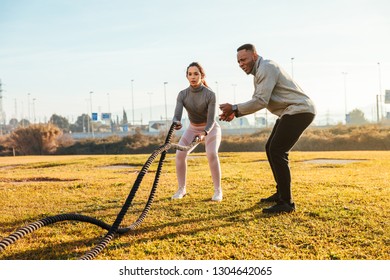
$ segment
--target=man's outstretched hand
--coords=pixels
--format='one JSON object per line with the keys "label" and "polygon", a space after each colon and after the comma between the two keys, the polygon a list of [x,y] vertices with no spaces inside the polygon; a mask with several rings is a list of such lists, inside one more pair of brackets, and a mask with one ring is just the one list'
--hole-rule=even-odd
{"label": "man's outstretched hand", "polygon": [[219,116],[219,120],[230,122],[231,121],[234,119],[235,115],[232,109],[232,104],[226,103],[224,104],[220,104],[220,106],[219,107],[222,112]]}

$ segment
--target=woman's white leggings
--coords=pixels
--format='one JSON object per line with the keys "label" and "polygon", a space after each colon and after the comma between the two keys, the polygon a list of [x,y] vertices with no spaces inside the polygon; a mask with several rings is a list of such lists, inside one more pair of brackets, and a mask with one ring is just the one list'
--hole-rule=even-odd
{"label": "woman's white leggings", "polygon": [[[221,129],[218,123],[216,123],[212,129],[205,138],[205,148],[214,186],[215,189],[219,189],[221,185],[221,171],[219,159],[218,155],[218,151],[221,141]],[[179,188],[186,188],[187,166],[187,156],[194,150],[196,146],[188,151],[176,151],[176,168],[178,183]],[[189,126],[182,136],[179,142],[180,145],[184,145],[186,146],[190,144],[196,136],[204,131],[205,126],[195,126],[191,124]]]}

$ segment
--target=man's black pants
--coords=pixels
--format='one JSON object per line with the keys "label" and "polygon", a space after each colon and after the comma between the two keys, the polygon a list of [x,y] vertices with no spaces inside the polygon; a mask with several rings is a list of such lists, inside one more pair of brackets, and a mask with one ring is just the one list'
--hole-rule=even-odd
{"label": "man's black pants", "polygon": [[291,176],[289,164],[289,153],[304,131],[311,123],[316,115],[309,113],[299,113],[301,114],[289,115],[285,115],[280,118],[276,122],[269,138],[266,144],[266,153],[277,185],[276,187],[280,202],[293,203],[291,188]]}

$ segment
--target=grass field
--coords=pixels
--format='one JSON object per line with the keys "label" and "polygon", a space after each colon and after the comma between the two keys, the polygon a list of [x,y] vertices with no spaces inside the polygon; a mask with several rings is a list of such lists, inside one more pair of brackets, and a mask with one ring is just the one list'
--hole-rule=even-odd
{"label": "grass field", "polygon": [[[181,200],[170,200],[177,187],[176,182],[174,155],[171,151],[167,156],[153,205],[144,222],[135,231],[115,237],[97,259],[108,259],[165,260],[169,259],[212,260],[295,259],[299,260],[360,259],[390,260],[390,152],[292,152],[290,156],[293,181],[293,192],[298,211],[291,214],[277,215],[264,215],[260,209],[271,205],[259,203],[260,198],[268,196],[274,191],[275,185],[264,153],[220,153],[224,199],[221,203],[210,201],[213,190],[206,157],[203,153],[192,154],[189,160],[187,196]],[[4,238],[22,226],[45,217],[65,213],[78,213],[94,217],[112,224],[129,192],[139,171],[149,155],[113,155],[109,156],[70,156],[0,157],[0,239]],[[12,244],[0,253],[0,259],[77,259],[94,247],[106,233],[104,229],[86,223],[74,222],[62,222],[42,228]],[[156,162],[145,177],[134,201],[122,225],[127,226],[137,218],[148,197],[157,166]],[[319,159],[357,160],[352,162],[314,161]]]}

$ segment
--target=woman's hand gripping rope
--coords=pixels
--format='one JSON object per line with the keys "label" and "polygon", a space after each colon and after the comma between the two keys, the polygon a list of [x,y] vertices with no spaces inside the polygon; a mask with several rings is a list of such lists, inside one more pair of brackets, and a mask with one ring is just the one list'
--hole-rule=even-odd
{"label": "woman's hand gripping rope", "polygon": [[183,146],[178,144],[172,143],[167,144],[168,148],[169,149],[173,149],[183,151],[187,151],[191,149],[195,146],[199,144],[201,141],[200,137],[198,136],[196,136],[191,143],[187,146]]}

